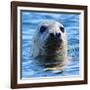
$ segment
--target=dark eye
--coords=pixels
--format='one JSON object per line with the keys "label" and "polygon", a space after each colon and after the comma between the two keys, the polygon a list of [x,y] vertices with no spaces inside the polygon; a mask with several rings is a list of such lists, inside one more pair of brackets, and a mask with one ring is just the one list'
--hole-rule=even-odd
{"label": "dark eye", "polygon": [[42,33],[46,31],[47,27],[45,26],[41,26],[40,29],[41,34]]}
{"label": "dark eye", "polygon": [[64,34],[64,27],[60,27],[60,29]]}

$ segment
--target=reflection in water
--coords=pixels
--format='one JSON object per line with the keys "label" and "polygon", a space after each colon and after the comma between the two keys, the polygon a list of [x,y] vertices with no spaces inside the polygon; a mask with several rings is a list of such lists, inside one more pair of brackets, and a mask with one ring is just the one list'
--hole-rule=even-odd
{"label": "reflection in water", "polygon": [[[59,14],[51,13],[47,13],[31,12],[24,12],[23,10],[22,15],[22,78],[31,78],[36,77],[57,76],[66,76],[75,75],[79,75],[79,67],[80,69],[79,62],[79,16],[81,15],[77,14],[71,14],[57,13]],[[55,20],[62,23],[64,26],[66,30],[68,38],[68,51],[69,63],[65,70],[66,71],[56,70],[52,71],[46,68],[47,64],[45,67],[45,65],[37,64],[39,62],[35,62],[38,60],[32,58],[31,53],[31,48],[32,38],[38,25],[41,21],[46,20],[46,19],[51,20]],[[49,63],[48,65],[50,65]]]}

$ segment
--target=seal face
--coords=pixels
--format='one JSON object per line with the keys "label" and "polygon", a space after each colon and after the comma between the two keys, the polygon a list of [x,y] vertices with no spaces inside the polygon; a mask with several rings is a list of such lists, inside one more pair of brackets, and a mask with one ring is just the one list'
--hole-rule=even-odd
{"label": "seal face", "polygon": [[51,21],[53,20],[47,21],[48,20],[41,22],[39,26],[38,27],[38,31],[37,29],[36,34],[34,38],[33,39],[33,51],[32,49],[33,53],[34,58],[35,57],[39,57],[39,60],[42,60],[38,62],[44,62],[44,64],[50,63],[50,66],[52,61],[54,64],[57,63],[62,66],[64,66],[65,63],[67,58],[67,45],[66,32],[64,26],[60,23],[56,21]]}

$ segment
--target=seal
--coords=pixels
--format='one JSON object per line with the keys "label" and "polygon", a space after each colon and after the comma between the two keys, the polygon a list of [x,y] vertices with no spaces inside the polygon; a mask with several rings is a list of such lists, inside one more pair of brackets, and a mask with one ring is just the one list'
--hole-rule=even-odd
{"label": "seal", "polygon": [[49,69],[47,70],[55,70],[59,69],[60,70],[64,70],[64,69],[67,64],[68,59],[67,56],[67,36],[65,28],[62,24],[54,20],[46,20],[42,22],[38,25],[38,26],[36,31],[33,37],[32,48],[32,55],[34,58],[38,58],[37,60],[39,63],[47,68]]}

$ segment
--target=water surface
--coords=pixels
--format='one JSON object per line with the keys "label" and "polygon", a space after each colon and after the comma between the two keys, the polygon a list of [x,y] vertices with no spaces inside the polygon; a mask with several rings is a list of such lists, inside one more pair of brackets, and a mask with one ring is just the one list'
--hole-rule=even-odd
{"label": "water surface", "polygon": [[[80,14],[63,13],[52,13],[38,12],[26,11],[22,11],[21,16],[22,14],[22,23],[21,21],[22,27],[22,32],[21,30],[22,34],[22,64],[21,62],[22,70],[22,78],[26,78],[41,77],[62,76],[78,76],[80,71],[79,68],[80,70],[79,61],[80,63],[79,58],[79,28],[80,28],[79,26]],[[45,68],[38,66],[34,61],[31,55],[31,48],[32,38],[34,34],[37,29],[38,24],[44,20],[47,20],[45,19],[50,20],[55,20],[63,24],[67,33],[68,45],[68,51],[69,63],[64,72],[63,73],[59,73],[58,71],[58,73],[54,71],[46,71]]]}

